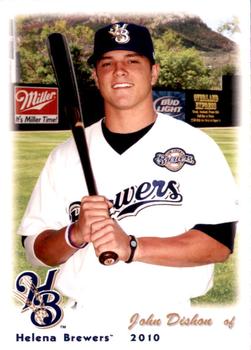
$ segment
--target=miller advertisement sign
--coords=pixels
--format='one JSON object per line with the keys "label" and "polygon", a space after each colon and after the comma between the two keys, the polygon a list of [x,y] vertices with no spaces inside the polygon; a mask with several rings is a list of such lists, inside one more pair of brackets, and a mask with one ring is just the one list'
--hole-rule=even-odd
{"label": "miller advertisement sign", "polygon": [[58,103],[59,98],[58,95],[58,88],[54,87],[19,86],[15,86],[15,124],[57,124],[59,120]]}

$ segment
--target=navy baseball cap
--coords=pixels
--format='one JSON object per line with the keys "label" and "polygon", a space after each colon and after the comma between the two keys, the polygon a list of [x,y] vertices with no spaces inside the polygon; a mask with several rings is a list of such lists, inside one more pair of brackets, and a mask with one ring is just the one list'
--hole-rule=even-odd
{"label": "navy baseball cap", "polygon": [[95,65],[98,59],[105,53],[110,51],[119,50],[124,50],[137,52],[139,54],[147,57],[153,65],[155,63],[153,43],[149,32],[147,28],[143,26],[130,23],[119,22],[117,23],[108,25],[98,30],[95,35],[94,42],[94,50],[92,55],[87,61],[89,65]]}

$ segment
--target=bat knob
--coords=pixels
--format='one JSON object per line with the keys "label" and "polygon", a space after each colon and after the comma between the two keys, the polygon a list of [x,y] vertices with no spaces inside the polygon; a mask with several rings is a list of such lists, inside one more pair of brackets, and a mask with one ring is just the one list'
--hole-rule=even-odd
{"label": "bat knob", "polygon": [[114,264],[118,262],[119,258],[117,254],[115,252],[109,251],[107,252],[103,252],[99,257],[99,262],[104,265],[109,266]]}

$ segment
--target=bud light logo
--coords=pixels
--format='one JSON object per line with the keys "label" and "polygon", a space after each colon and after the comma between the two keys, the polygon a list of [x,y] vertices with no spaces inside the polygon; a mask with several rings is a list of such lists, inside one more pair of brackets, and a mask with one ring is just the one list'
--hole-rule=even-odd
{"label": "bud light logo", "polygon": [[[172,92],[172,95],[168,95],[168,92],[156,92],[155,90],[154,97],[154,105],[155,111],[161,113],[168,114],[177,119],[184,120],[185,120],[184,102],[184,98],[183,93],[180,93]],[[165,95],[162,94],[165,93]]]}

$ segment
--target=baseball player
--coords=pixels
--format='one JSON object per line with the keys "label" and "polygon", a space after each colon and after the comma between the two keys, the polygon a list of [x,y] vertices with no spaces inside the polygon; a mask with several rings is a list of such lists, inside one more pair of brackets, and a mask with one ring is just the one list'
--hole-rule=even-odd
{"label": "baseball player", "polygon": [[[34,189],[18,232],[23,238],[28,260],[34,265],[51,266],[61,266],[56,285],[61,292],[82,306],[86,312],[119,310],[125,305],[127,310],[136,312],[149,306],[151,310],[160,309],[166,311],[168,306],[189,303],[190,299],[204,294],[212,287],[214,263],[225,261],[232,252],[237,217],[235,184],[231,172],[223,155],[214,141],[201,131],[183,122],[166,115],[156,113],[153,107],[152,86],[157,82],[159,67],[155,62],[153,45],[149,32],[145,27],[129,23],[119,22],[96,31],[93,54],[88,61],[93,68],[93,77],[104,99],[105,117],[86,129],[88,146],[99,195],[88,197],[86,185],[74,140],[71,138],[56,148],[50,155]],[[117,252],[120,262],[109,267],[100,264],[97,258],[101,253],[108,251]]]}

